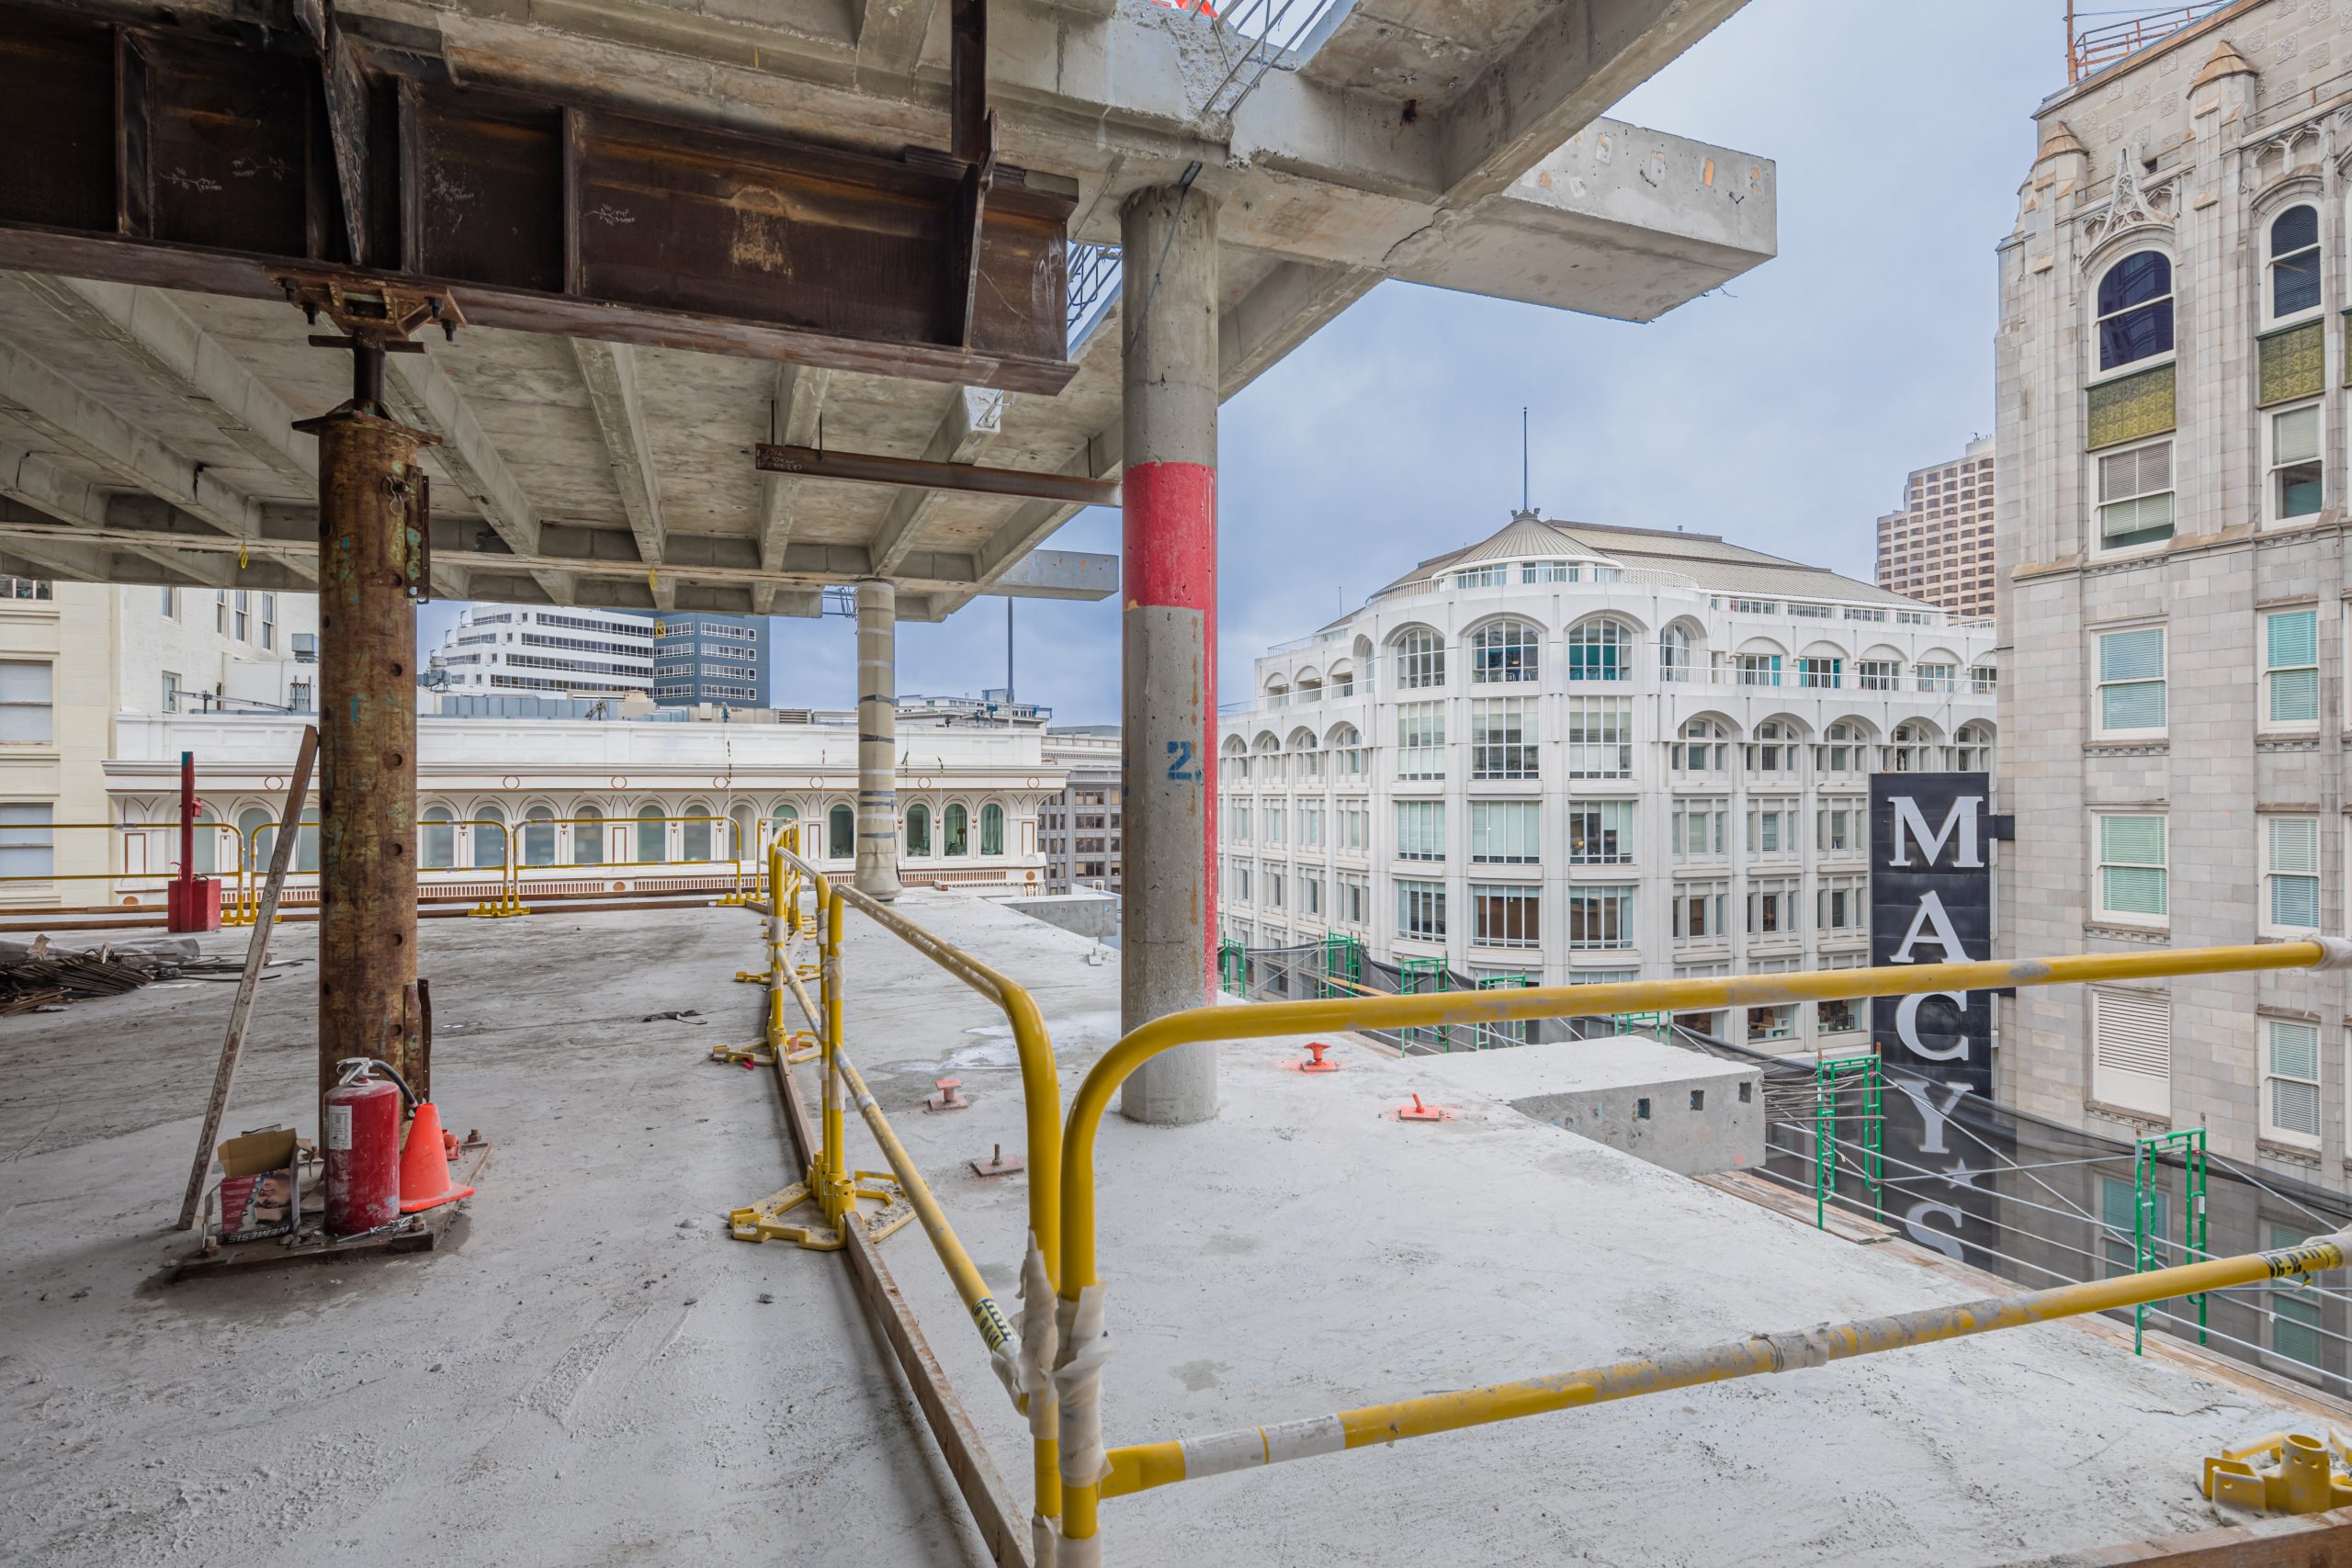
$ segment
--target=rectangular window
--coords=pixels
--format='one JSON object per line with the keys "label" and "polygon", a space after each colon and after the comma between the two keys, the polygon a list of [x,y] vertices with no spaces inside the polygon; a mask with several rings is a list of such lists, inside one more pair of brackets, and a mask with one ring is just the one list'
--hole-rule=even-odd
{"label": "rectangular window", "polygon": [[249,640],[251,612],[251,590],[237,590],[234,596],[233,637],[240,641]]}
{"label": "rectangular window", "polygon": [[1280,908],[1284,907],[1284,878],[1281,873],[1270,871],[1265,874],[1263,906],[1270,908]]}
{"label": "rectangular window", "polygon": [[2170,539],[2174,531],[2173,445],[2169,438],[2125,451],[2102,455],[2098,458],[2098,492],[2101,547],[2115,548]]}
{"label": "rectangular window", "polygon": [[1860,852],[1864,847],[1865,808],[1856,801],[1834,801],[1826,804],[1817,812],[1816,848],[1825,854],[1840,854]]}
{"label": "rectangular window", "polygon": [[1998,688],[1998,671],[1996,666],[1981,665],[1971,668],[1971,687],[1973,694],[1983,695],[1996,695]]}
{"label": "rectangular window", "polygon": [[2094,988],[2091,994],[2092,1033],[2091,1099],[2106,1104],[2158,1117],[2170,1116],[2171,1007],[2168,996],[2148,992]]}
{"label": "rectangular window", "polygon": [[1540,803],[1532,801],[1471,802],[1472,862],[1487,863],[1537,863],[1540,860]]}
{"label": "rectangular window", "polygon": [[1799,684],[1802,688],[1836,689],[1840,685],[1842,660],[1835,658],[1818,657],[1804,657],[1798,660]]}
{"label": "rectangular window", "polygon": [[1299,843],[1301,848],[1318,849],[1323,846],[1324,812],[1320,807],[1307,806],[1300,809],[1300,829]]}
{"label": "rectangular window", "polygon": [[1396,803],[1397,835],[1397,859],[1415,861],[1440,862],[1445,859],[1444,804],[1441,802],[1408,801]]}
{"label": "rectangular window", "polygon": [[1356,927],[1365,926],[1369,902],[1369,889],[1367,881],[1361,877],[1341,876],[1338,880],[1338,918],[1341,923]]}
{"label": "rectangular window", "polygon": [[1442,883],[1400,881],[1396,884],[1398,897],[1398,932],[1400,937],[1417,941],[1443,942],[1446,936],[1445,889]]}
{"label": "rectangular window", "polygon": [[1834,876],[1824,878],[1817,891],[1817,927],[1825,935],[1861,931],[1867,929],[1869,915],[1866,876]]}
{"label": "rectangular window", "polygon": [[1767,1042],[1787,1040],[1796,1035],[1796,1007],[1792,1004],[1775,1005],[1747,1009],[1747,1037],[1750,1042]]}
{"label": "rectangular window", "polygon": [[2315,609],[2274,612],[2264,616],[2265,667],[2264,671],[2266,724],[2269,727],[2290,728],[2316,728],[2319,704]]}
{"label": "rectangular window", "polygon": [[1301,912],[1318,917],[1322,911],[1322,884],[1319,878],[1311,874],[1300,877]]}
{"label": "rectangular window", "polygon": [[1917,690],[1924,693],[1951,693],[1957,689],[1957,666],[1941,663],[1922,663],[1914,667]]}
{"label": "rectangular window", "polygon": [[1752,808],[1748,814],[1747,850],[1752,856],[1795,855],[1798,852],[1797,818],[1794,809],[1784,807]]}
{"label": "rectangular window", "polygon": [[277,595],[271,592],[264,592],[261,598],[260,647],[266,650],[275,649],[277,614]]}
{"label": "rectangular window", "polygon": [[1486,780],[1525,780],[1538,777],[1538,751],[1534,702],[1528,698],[1476,698],[1472,704],[1472,778]]}
{"label": "rectangular window", "polygon": [[2168,914],[2166,819],[2160,816],[2101,816],[2097,818],[2098,852],[2098,916],[2144,924],[2164,922]]}
{"label": "rectangular window", "polygon": [[226,635],[229,629],[229,613],[228,593],[227,590],[216,590],[216,634]]}
{"label": "rectangular window", "polygon": [[1630,697],[1574,696],[1567,699],[1567,768],[1570,778],[1628,778],[1632,776],[1632,705]]}
{"label": "rectangular window", "polygon": [[1677,800],[1670,819],[1671,850],[1676,856],[1685,858],[1720,856],[1727,852],[1726,810],[1723,801],[1703,800]]}
{"label": "rectangular window", "polygon": [[2265,934],[2283,935],[2316,932],[2320,922],[2319,822],[2316,818],[2271,816],[2264,818]]}
{"label": "rectangular window", "polygon": [[2097,730],[2102,736],[2161,735],[2166,726],[2166,635],[2164,626],[2151,626],[2098,635],[2098,699]]}
{"label": "rectangular window", "polygon": [[1432,635],[1425,631],[1406,634],[1396,646],[1397,685],[1399,690],[1420,689],[1443,686],[1445,679],[1445,649]]}
{"label": "rectangular window", "polygon": [[1572,800],[1568,807],[1569,856],[1571,864],[1628,864],[1634,860],[1633,839],[1634,803],[1630,801],[1594,801]]}
{"label": "rectangular window", "polygon": [[1678,882],[1674,887],[1673,935],[1678,943],[1717,942],[1726,938],[1725,920],[1728,885],[1719,882]]}
{"label": "rectangular window", "polygon": [[1816,1026],[1819,1033],[1826,1035],[1859,1032],[1862,1027],[1862,1005],[1850,998],[1816,1002]]}
{"label": "rectangular window", "polygon": [[1571,886],[1568,895],[1568,945],[1570,949],[1621,949],[1634,947],[1633,922],[1634,887],[1628,886]]}
{"label": "rectangular window", "polygon": [[2261,1134],[2266,1137],[2316,1147],[2321,1136],[2318,1029],[2313,1023],[2268,1018],[2263,1021],[2263,1077]]}
{"label": "rectangular window", "polygon": [[1367,851],[1369,843],[1369,807],[1365,806],[1342,807],[1339,814],[1340,837],[1337,847],[1361,854]]}
{"label": "rectangular window", "polygon": [[1397,709],[1396,777],[1401,780],[1433,780],[1444,778],[1444,721],[1442,703],[1430,702],[1400,705]]}
{"label": "rectangular window", "polygon": [[1474,942],[1485,946],[1533,947],[1540,945],[1540,892],[1539,888],[1473,884],[1469,889],[1475,914]]}
{"label": "rectangular window", "polygon": [[162,694],[162,712],[165,714],[175,714],[181,711],[181,678],[176,672],[164,671],[161,675]]}
{"label": "rectangular window", "polygon": [[1776,654],[1739,654],[1736,659],[1737,682],[1743,686],[1779,686],[1781,682],[1781,657]]}
{"label": "rectangular window", "polygon": [[1505,586],[1509,581],[1509,569],[1506,565],[1493,564],[1460,571],[1455,574],[1454,584],[1457,589],[1471,589],[1493,586]]}
{"label": "rectangular window", "polygon": [[1858,674],[1860,689],[1868,691],[1891,692],[1899,689],[1900,667],[1898,661],[1864,660],[1858,663]]}
{"label": "rectangular window", "polygon": [[43,744],[53,741],[52,666],[46,661],[0,660],[0,743]]}
{"label": "rectangular window", "polygon": [[[2269,1322],[2271,1351],[2278,1357],[2317,1370],[2323,1367],[2323,1334],[2320,1299],[2305,1277],[2290,1276],[2264,1286],[2264,1303]],[[2275,1251],[2301,1246],[2311,1227],[2274,1224],[2268,1227],[2268,1247]]]}
{"label": "rectangular window", "polygon": [[179,619],[179,589],[166,586],[160,590],[160,609],[164,618]]}
{"label": "rectangular window", "polygon": [[2321,452],[2321,406],[2314,403],[2269,414],[2267,422],[2270,458],[2267,494],[2270,518],[2278,522],[2314,514],[2321,511],[2324,472]]}
{"label": "rectangular window", "polygon": [[1792,878],[1752,880],[1747,894],[1749,935],[1759,939],[1771,940],[1793,938],[1801,931],[1799,881]]}
{"label": "rectangular window", "polygon": [[39,877],[53,874],[53,808],[46,803],[0,803],[0,875]]}
{"label": "rectangular window", "polygon": [[1270,845],[1283,845],[1285,841],[1285,813],[1283,807],[1268,807],[1264,813],[1266,832],[1264,841]]}

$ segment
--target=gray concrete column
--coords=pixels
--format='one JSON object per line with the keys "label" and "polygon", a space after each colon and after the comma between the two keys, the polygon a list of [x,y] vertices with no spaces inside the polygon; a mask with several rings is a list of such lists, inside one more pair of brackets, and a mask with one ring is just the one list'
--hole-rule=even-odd
{"label": "gray concrete column", "polygon": [[[1125,816],[1122,1017],[1124,1030],[1212,999],[1217,936],[1215,790],[1217,355],[1217,213],[1213,200],[1200,191],[1170,186],[1136,192],[1122,210],[1124,457],[1123,728]],[[1215,1117],[1217,1108],[1216,1045],[1182,1046],[1142,1066],[1123,1086],[1120,1111],[1137,1122],[1180,1125]]]}
{"label": "gray concrete column", "polygon": [[854,884],[856,890],[880,899],[893,899],[903,890],[898,874],[899,836],[896,784],[897,750],[895,737],[895,589],[886,581],[861,581],[856,586],[858,781]]}

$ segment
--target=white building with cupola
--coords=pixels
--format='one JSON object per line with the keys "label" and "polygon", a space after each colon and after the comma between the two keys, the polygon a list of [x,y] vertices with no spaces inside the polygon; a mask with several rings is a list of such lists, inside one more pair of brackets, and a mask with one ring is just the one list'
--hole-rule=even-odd
{"label": "white building with cupola", "polygon": [[[1368,958],[1481,985],[1566,984],[1863,965],[1868,962],[1867,803],[1871,772],[1993,768],[1997,684],[1992,631],[1873,585],[1702,535],[1550,521],[1523,511],[1493,536],[1424,562],[1344,617],[1257,660],[1250,695],[1220,712],[1220,938],[1256,950],[1354,937]],[[1866,1005],[1823,1003],[1691,1018],[1706,1032],[1774,1050],[1863,1048]]]}

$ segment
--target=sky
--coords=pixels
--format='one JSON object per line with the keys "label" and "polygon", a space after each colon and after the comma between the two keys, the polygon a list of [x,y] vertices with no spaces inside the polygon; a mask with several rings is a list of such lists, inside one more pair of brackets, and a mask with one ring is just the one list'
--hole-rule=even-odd
{"label": "sky", "polygon": [[[2064,82],[2063,0],[1756,0],[1610,112],[1615,118],[1776,160],[1779,200],[1778,257],[1649,325],[1628,324],[1393,282],[1383,284],[1223,407],[1220,426],[1220,665],[1225,696],[1247,694],[1252,660],[1269,645],[1310,632],[1421,559],[1483,537],[1506,523],[1520,498],[1520,409],[1528,409],[1532,501],[1545,517],[1708,533],[1868,580],[1873,568],[1876,517],[1894,508],[1910,469],[1948,459],[1992,425],[1996,242],[2010,230],[2035,146],[2031,109]],[[1091,605],[1022,600],[1015,610],[1015,692],[1070,724],[1117,720],[1119,611],[1115,597]],[[943,624],[899,628],[899,692],[967,695],[1004,682],[1005,601],[983,598]],[[844,708],[853,705],[854,637],[849,621],[778,620],[774,704]],[[1058,548],[1117,551],[1117,514],[1097,509],[1075,516],[1052,541]],[[421,626],[428,649],[456,612],[436,604]]]}

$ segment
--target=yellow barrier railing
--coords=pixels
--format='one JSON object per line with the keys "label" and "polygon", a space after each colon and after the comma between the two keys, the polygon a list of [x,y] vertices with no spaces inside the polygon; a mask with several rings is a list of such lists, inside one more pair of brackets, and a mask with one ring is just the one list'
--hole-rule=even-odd
{"label": "yellow barrier railing", "polygon": [[[797,854],[797,832],[786,830],[770,849],[769,952],[771,998],[767,1038],[782,1061],[787,1038],[781,1000],[789,992],[817,1032],[824,1064],[820,1149],[806,1185],[813,1192],[833,1194],[829,1219],[852,1212],[856,1190],[845,1170],[840,1100],[845,1084],[978,1331],[994,1368],[1030,1425],[1033,1450],[1034,1533],[1049,1536],[1060,1513],[1059,1416],[1049,1368],[1061,1239],[1060,1191],[1052,1175],[1061,1165],[1060,1097],[1052,1043],[1034,998],[1020,985],[867,896],[833,880]],[[1025,1302],[1019,1340],[929,1186],[842,1050],[842,916],[852,906],[993,1003],[1004,1013],[1012,1032],[1023,1090],[1029,1196],[1030,1249],[1023,1268]],[[820,1002],[811,1002],[788,956],[802,882],[814,888],[820,917]]]}
{"label": "yellow barrier railing", "polygon": [[[0,826],[0,851],[46,852],[51,867],[48,871],[0,873],[0,908],[5,908],[11,890],[29,885],[46,886],[97,882],[108,885],[97,896],[109,905],[131,884],[142,894],[162,889],[162,886],[179,877],[177,856],[180,824],[176,821],[98,823],[21,823]],[[119,840],[120,855],[112,842],[101,851],[108,868],[97,871],[62,871],[55,869],[60,847],[53,834],[103,833]],[[240,856],[243,849],[235,829],[228,824],[200,821],[195,826],[198,840],[212,833],[215,854],[224,839]],[[153,867],[134,869],[128,864],[131,842],[153,843],[161,840]],[[206,870],[196,874],[210,877],[220,874]]]}
{"label": "yellow barrier railing", "polygon": [[1100,1414],[1102,1289],[1098,1274],[1094,1142],[1116,1089],[1144,1062],[1183,1044],[1337,1031],[1514,1022],[1558,1016],[1696,1010],[1914,994],[2297,968],[2352,968],[2352,942],[2322,939],[2254,945],[1743,976],[1341,998],[1193,1009],[1156,1019],[1125,1034],[1084,1077],[1068,1113],[1061,1160],[1061,1329],[1057,1372],[1061,1393],[1062,1568],[1099,1563],[1099,1501],[1204,1475],[1736,1376],[1744,1376],[2344,1265],[2345,1242],[2330,1236],[2301,1248],[2223,1259],[2020,1296],[1740,1342],[1732,1346],[1383,1404],[1236,1432],[1104,1450]]}

